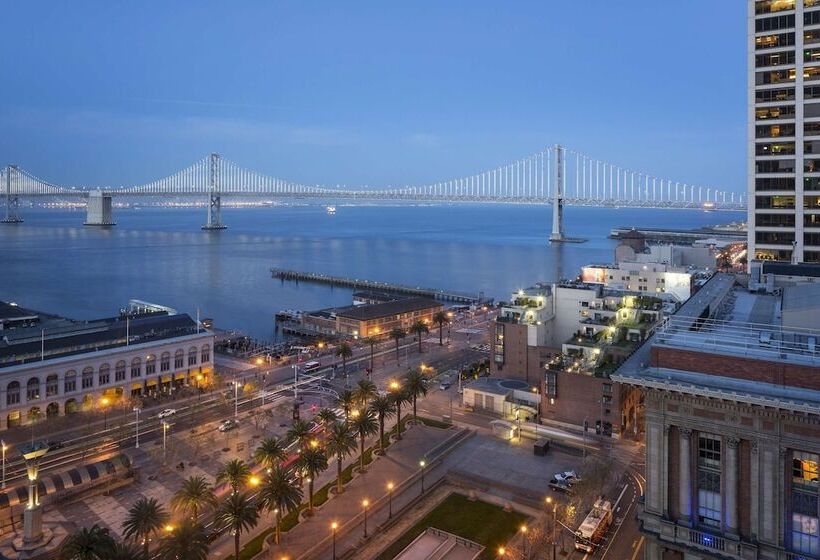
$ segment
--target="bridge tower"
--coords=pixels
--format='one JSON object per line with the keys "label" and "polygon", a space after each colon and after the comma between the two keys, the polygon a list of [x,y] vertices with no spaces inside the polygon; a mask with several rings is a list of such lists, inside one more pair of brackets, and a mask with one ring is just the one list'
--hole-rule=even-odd
{"label": "bridge tower", "polygon": [[555,164],[554,169],[555,179],[555,183],[552,195],[552,230],[549,238],[550,242],[561,242],[565,240],[563,226],[563,205],[565,176],[564,147],[556,144],[555,149]]}
{"label": "bridge tower", "polygon": [[88,193],[87,212],[87,216],[84,225],[89,226],[101,226],[106,227],[116,225],[113,220],[112,203],[112,196],[100,190],[93,190]]}
{"label": "bridge tower", "polygon": [[216,153],[211,153],[208,160],[209,164],[208,207],[207,223],[201,227],[204,230],[222,230],[228,227],[221,222],[221,204],[220,183],[219,179],[220,173],[220,156]]}
{"label": "bridge tower", "polygon": [[0,220],[0,223],[21,223],[23,221],[19,214],[19,198],[18,194],[12,192],[12,174],[18,174],[18,167],[14,165],[9,165],[6,169],[4,180],[5,184],[5,215],[4,219]]}

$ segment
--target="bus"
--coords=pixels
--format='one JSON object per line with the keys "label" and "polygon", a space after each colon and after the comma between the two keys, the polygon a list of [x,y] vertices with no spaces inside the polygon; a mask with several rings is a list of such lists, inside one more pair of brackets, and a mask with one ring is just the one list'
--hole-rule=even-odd
{"label": "bus", "polygon": [[601,542],[612,521],[612,506],[610,502],[603,499],[598,499],[590,512],[581,524],[575,534],[575,548],[581,550],[592,553]]}
{"label": "bus", "polygon": [[319,361],[308,361],[310,362],[306,362],[303,366],[303,371],[304,373],[308,373],[317,370],[321,367],[321,365]]}

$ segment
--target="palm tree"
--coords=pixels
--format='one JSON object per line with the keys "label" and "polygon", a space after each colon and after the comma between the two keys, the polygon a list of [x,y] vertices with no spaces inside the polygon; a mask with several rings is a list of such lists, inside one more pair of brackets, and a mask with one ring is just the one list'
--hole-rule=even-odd
{"label": "palm tree", "polygon": [[287,457],[286,447],[280,439],[274,437],[270,437],[262,440],[254,452],[254,460],[265,467],[266,469],[270,469],[279,462],[284,461]]}
{"label": "palm tree", "polygon": [[276,466],[267,474],[259,491],[258,497],[261,507],[274,512],[276,516],[276,533],[275,540],[276,544],[280,543],[280,525],[282,516],[298,508],[304,495],[300,485],[294,482],[290,470],[280,466]]}
{"label": "palm tree", "polygon": [[198,522],[198,516],[199,512],[203,507],[216,505],[216,498],[210,483],[202,475],[194,475],[185,480],[180,488],[172,497],[170,502],[173,509],[187,513],[190,512],[194,523]]}
{"label": "palm tree", "polygon": [[311,437],[311,428],[310,423],[304,420],[298,419],[293,422],[293,423],[286,436],[288,441],[297,441],[300,447],[304,445]]}
{"label": "palm tree", "polygon": [[405,377],[405,387],[412,400],[414,420],[417,420],[417,398],[420,396],[426,396],[428,391],[427,386],[428,381],[419,370],[410,370]]}
{"label": "palm tree", "polygon": [[395,404],[393,399],[388,395],[378,395],[370,402],[370,408],[377,418],[379,426],[379,450],[386,453],[384,438],[384,427],[386,418],[392,416],[395,411]]}
{"label": "palm tree", "polygon": [[187,521],[172,531],[161,541],[158,552],[160,560],[207,560],[209,552],[209,539],[204,527],[198,523]]}
{"label": "palm tree", "polygon": [[351,427],[354,432],[358,433],[360,440],[360,470],[364,471],[364,447],[366,437],[375,434],[378,430],[378,424],[371,410],[367,409],[356,415],[351,423]]}
{"label": "palm tree", "polygon": [[335,423],[330,428],[327,434],[326,444],[328,454],[336,457],[337,463],[337,494],[343,493],[342,472],[342,465],[343,459],[355,449],[356,445],[355,435],[350,426],[346,423]]}
{"label": "palm tree", "polygon": [[259,511],[255,502],[245,493],[233,492],[225,502],[223,502],[216,515],[216,522],[231,532],[234,536],[235,553],[234,558],[238,560],[240,549],[240,540],[242,532],[246,532],[258,525]]}
{"label": "palm tree", "polygon": [[148,560],[148,554],[146,553],[140,548],[132,543],[122,542],[114,542],[113,544],[104,557],[104,560]]}
{"label": "palm tree", "polygon": [[433,322],[437,324],[439,328],[439,332],[440,346],[443,346],[443,326],[450,322],[448,314],[442,310],[440,310],[433,315]]}
{"label": "palm tree", "polygon": [[348,389],[344,389],[339,395],[337,401],[344,411],[345,417],[345,422],[349,422],[350,410],[354,407],[356,398],[354,393]]}
{"label": "palm tree", "polygon": [[400,327],[394,327],[389,333],[389,337],[395,341],[396,346],[396,350],[397,364],[399,361],[399,348],[400,342],[406,335],[405,330]]}
{"label": "palm tree", "polygon": [[320,409],[316,416],[317,419],[327,426],[333,424],[338,420],[338,416],[334,410],[325,407],[325,408]]}
{"label": "palm tree", "polygon": [[251,475],[250,467],[242,460],[238,459],[233,459],[224,464],[217,474],[216,479],[216,484],[221,484],[226,483],[230,485],[233,494],[237,494],[239,487],[246,484]]}
{"label": "palm tree", "polygon": [[422,353],[422,335],[428,333],[429,333],[429,328],[426,323],[420,320],[416,320],[410,327],[409,331],[417,336],[419,353]]}
{"label": "palm tree", "polygon": [[378,341],[378,337],[374,336],[369,336],[362,339],[364,343],[369,345],[370,349],[370,367],[368,377],[369,380],[371,375],[374,369],[374,349],[375,345]]}
{"label": "palm tree", "polygon": [[313,513],[313,502],[314,484],[316,477],[328,468],[328,459],[324,452],[320,449],[311,446],[301,452],[298,462],[299,468],[303,471],[308,478],[308,491],[309,495],[308,510],[309,515]]}
{"label": "palm tree", "polygon": [[342,358],[343,366],[343,373],[347,376],[346,367],[346,363],[348,358],[352,357],[353,353],[351,346],[346,342],[342,342],[336,350],[335,355]]}
{"label": "palm tree", "polygon": [[397,416],[397,439],[402,439],[401,409],[402,404],[412,402],[406,387],[396,384],[397,386],[391,390],[391,397],[395,405]]}
{"label": "palm tree", "polygon": [[127,539],[132,539],[135,541],[141,541],[145,555],[148,556],[149,550],[149,540],[152,534],[156,534],[165,524],[170,517],[164,507],[154,498],[141,497],[134,503],[128,511],[128,515],[123,523],[123,537]]}
{"label": "palm tree", "polygon": [[61,546],[58,558],[61,560],[105,560],[109,551],[116,541],[109,535],[109,530],[96,524],[89,528],[83,528],[69,535]]}
{"label": "palm tree", "polygon": [[354,392],[355,400],[360,408],[365,408],[370,400],[379,395],[378,389],[375,383],[367,379],[363,379],[358,382]]}

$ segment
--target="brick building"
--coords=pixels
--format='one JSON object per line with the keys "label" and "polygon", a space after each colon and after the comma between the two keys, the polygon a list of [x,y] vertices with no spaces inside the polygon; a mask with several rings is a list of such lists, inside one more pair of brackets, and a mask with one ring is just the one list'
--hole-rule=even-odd
{"label": "brick building", "polygon": [[820,356],[814,344],[820,332],[780,323],[782,292],[752,293],[737,284],[733,275],[716,275],[672,317],[611,376],[614,381],[640,388],[645,396],[646,450],[646,487],[644,509],[639,515],[646,540],[645,559],[704,559],[709,558],[798,560],[820,558],[820,496],[818,492],[818,464],[820,460]]}

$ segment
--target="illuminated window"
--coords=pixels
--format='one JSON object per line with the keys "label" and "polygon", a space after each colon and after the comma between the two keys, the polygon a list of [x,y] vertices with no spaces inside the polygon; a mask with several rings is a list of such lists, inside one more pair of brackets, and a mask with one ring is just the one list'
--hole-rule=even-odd
{"label": "illuminated window", "polygon": [[819,454],[796,451],[793,456],[792,471],[792,549],[798,552],[814,555],[820,554],[820,511],[818,489],[818,464],[820,460]]}
{"label": "illuminated window", "polygon": [[698,491],[698,519],[701,524],[720,527],[722,507],[721,492],[721,439],[715,435],[703,433],[698,435],[698,469],[697,473]]}

